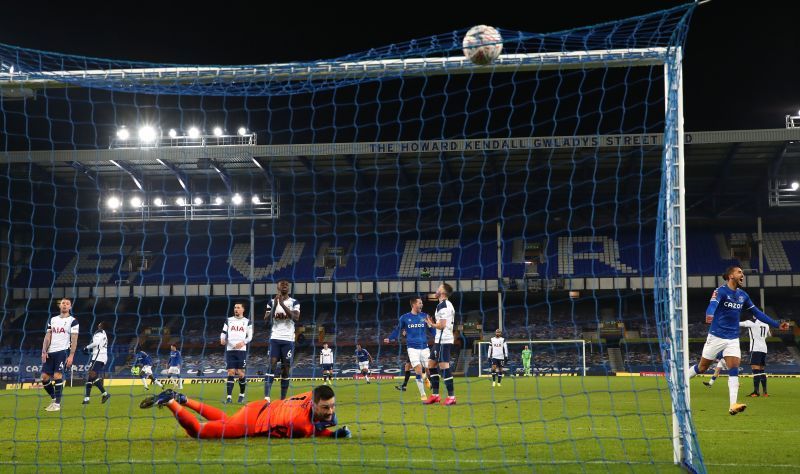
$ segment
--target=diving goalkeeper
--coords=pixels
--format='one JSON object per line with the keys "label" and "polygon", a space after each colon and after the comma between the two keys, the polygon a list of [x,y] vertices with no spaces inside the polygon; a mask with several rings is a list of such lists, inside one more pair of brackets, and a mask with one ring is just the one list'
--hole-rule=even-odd
{"label": "diving goalkeeper", "polygon": [[[345,426],[335,431],[327,429],[337,424],[335,413],[335,399],[333,389],[323,384],[311,391],[273,402],[262,400],[249,403],[232,416],[228,416],[221,410],[188,398],[184,395],[168,389],[157,395],[146,397],[140,404],[140,408],[148,408],[154,405],[167,407],[173,412],[179,423],[191,437],[203,439],[227,439],[251,436],[265,436],[273,438],[328,437],[339,438],[351,438],[351,431]],[[193,410],[209,421],[201,422],[187,408]]]}

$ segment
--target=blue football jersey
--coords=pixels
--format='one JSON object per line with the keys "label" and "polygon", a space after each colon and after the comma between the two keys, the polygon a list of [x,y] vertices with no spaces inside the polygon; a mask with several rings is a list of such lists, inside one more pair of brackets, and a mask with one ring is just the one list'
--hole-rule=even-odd
{"label": "blue football jersey", "polygon": [[361,350],[356,350],[355,353],[356,357],[359,362],[366,362],[370,360],[370,356],[369,352],[365,349],[362,348]]}
{"label": "blue football jersey", "polygon": [[387,339],[393,340],[397,340],[402,331],[405,329],[407,346],[414,349],[423,349],[428,348],[428,337],[429,331],[426,322],[428,315],[422,312],[416,315],[410,312],[400,316],[398,325]]}
{"label": "blue football jersey", "polygon": [[145,352],[144,351],[140,351],[137,355],[135,360],[134,365],[148,366],[152,366],[152,360],[150,356]]}
{"label": "blue football jersey", "polygon": [[770,318],[758,309],[752,302],[748,294],[740,288],[732,291],[726,284],[713,291],[706,314],[714,316],[708,333],[723,339],[738,339],[740,332],[739,324],[742,310],[748,310],[756,316],[756,318],[774,327],[778,327],[779,323]]}
{"label": "blue football jersey", "polygon": [[179,366],[181,365],[182,361],[182,357],[180,351],[176,350],[177,351],[172,351],[170,352],[170,356],[168,364],[170,367]]}

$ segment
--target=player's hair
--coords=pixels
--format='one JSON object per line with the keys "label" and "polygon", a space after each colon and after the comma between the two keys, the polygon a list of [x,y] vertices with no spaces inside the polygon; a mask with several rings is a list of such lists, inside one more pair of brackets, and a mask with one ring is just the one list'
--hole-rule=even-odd
{"label": "player's hair", "polygon": [[734,266],[729,266],[725,271],[722,276],[722,277],[725,281],[729,281],[728,280],[736,268],[742,268],[734,264]]}
{"label": "player's hair", "polygon": [[177,345],[176,343],[172,343],[171,342],[170,347],[175,347],[177,350]]}
{"label": "player's hair", "polygon": [[277,281],[276,284],[283,283],[281,282],[286,282],[287,284],[291,284],[291,282],[287,279],[281,279]]}
{"label": "player's hair", "polygon": [[99,323],[98,321],[97,328],[99,330],[104,330],[105,328],[105,323],[101,321]]}
{"label": "player's hair", "polygon": [[244,303],[240,302],[235,302],[234,304],[234,308],[236,305],[240,305],[244,308],[245,307]]}
{"label": "player's hair", "polygon": [[421,296],[417,295],[416,295],[409,298],[409,302],[410,304],[414,304],[417,300],[421,300],[422,299]]}
{"label": "player's hair", "polygon": [[335,396],[333,389],[329,386],[325,385],[322,385],[315,388],[312,393],[312,398],[314,403],[317,403],[321,400],[329,400]]}
{"label": "player's hair", "polygon": [[72,298],[70,297],[63,297],[58,300],[60,304],[63,300],[66,300],[72,303]]}
{"label": "player's hair", "polygon": [[442,286],[445,292],[446,296],[450,297],[453,292],[453,287],[447,283],[446,282],[442,282],[441,286]]}

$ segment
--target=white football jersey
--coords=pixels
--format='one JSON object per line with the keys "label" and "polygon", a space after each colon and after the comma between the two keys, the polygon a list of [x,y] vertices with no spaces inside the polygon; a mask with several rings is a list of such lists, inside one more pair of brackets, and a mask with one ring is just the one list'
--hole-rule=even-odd
{"label": "white football jersey", "polygon": [[[235,350],[242,351],[247,351],[247,344],[252,341],[253,333],[252,326],[248,318],[244,317],[239,318],[235,317],[228,317],[222,331],[220,338],[227,341],[226,350],[231,351]],[[236,350],[234,346],[240,342],[245,342],[244,346]]]}
{"label": "white football jersey", "polygon": [[107,349],[108,345],[108,339],[105,331],[102,330],[97,332],[93,335],[92,343],[87,346],[87,348],[92,350],[91,360],[100,362],[107,363],[108,359]]}
{"label": "white football jersey", "polygon": [[[272,324],[271,339],[295,342],[295,321],[289,317],[282,319],[277,319],[272,317]],[[273,299],[268,300],[267,307],[267,311],[271,316],[280,315],[286,315],[286,313],[281,305]],[[283,302],[284,306],[293,311],[300,311],[300,305],[298,301],[291,297],[287,297]]]}
{"label": "white football jersey", "polygon": [[503,360],[507,358],[508,350],[507,344],[503,337],[492,337],[490,341],[489,352],[489,358],[492,359],[503,359]]}
{"label": "white football jersey", "polygon": [[71,341],[71,334],[79,334],[79,324],[76,318],[70,315],[66,317],[59,316],[52,317],[48,323],[47,332],[51,332],[51,341],[48,350],[49,353],[59,352],[70,349]]}
{"label": "white football jersey", "polygon": [[750,343],[750,352],[759,352],[768,353],[767,349],[766,338],[770,336],[770,326],[759,320],[752,321],[748,320],[739,323],[739,326],[748,328]]}
{"label": "white football jersey", "polygon": [[453,330],[455,315],[454,307],[449,300],[444,300],[438,304],[435,314],[435,319],[437,323],[444,319],[446,322],[445,329],[436,329],[435,343],[440,343],[452,344],[454,341]]}
{"label": "white football jersey", "polygon": [[320,353],[320,364],[333,364],[333,360],[334,358],[332,349],[328,348],[329,349],[322,349]]}

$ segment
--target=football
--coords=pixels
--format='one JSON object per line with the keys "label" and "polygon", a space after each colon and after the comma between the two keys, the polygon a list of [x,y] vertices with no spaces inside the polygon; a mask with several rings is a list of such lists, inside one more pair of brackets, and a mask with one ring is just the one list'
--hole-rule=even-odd
{"label": "football", "polygon": [[490,26],[484,25],[478,25],[469,29],[462,42],[463,53],[470,61],[477,65],[488,65],[498,58],[502,51],[502,37],[496,29]]}

